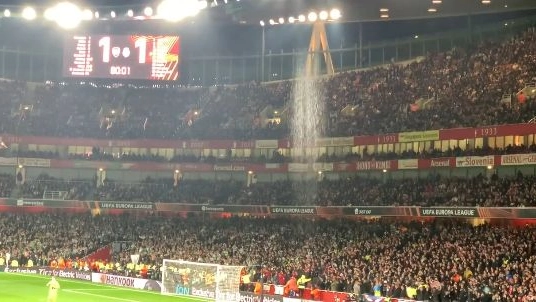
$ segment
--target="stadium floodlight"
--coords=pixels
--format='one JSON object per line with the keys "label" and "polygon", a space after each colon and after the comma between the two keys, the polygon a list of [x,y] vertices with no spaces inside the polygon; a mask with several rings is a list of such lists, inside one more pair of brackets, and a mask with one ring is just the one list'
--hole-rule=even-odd
{"label": "stadium floodlight", "polygon": [[277,23],[272,19],[270,19],[269,22],[270,25],[274,25]]}
{"label": "stadium floodlight", "polygon": [[285,22],[285,18],[281,17],[278,19],[279,23],[280,24],[284,24]]}
{"label": "stadium floodlight", "polygon": [[4,17],[10,17],[11,15],[11,11],[9,9],[5,9],[4,12]]}
{"label": "stadium floodlight", "polygon": [[491,0],[482,0],[482,2],[481,0],[482,4],[490,4],[491,2]]}
{"label": "stadium floodlight", "polygon": [[265,24],[265,23],[262,19],[260,22],[260,26],[263,26],[264,28]]}
{"label": "stadium floodlight", "polygon": [[339,9],[335,8],[330,11],[330,19],[335,20],[336,20],[340,19],[342,15],[341,16],[341,11]]}
{"label": "stadium floodlight", "polygon": [[37,15],[36,10],[32,7],[25,7],[22,11],[22,17],[27,20],[33,20],[35,19]]}
{"label": "stadium floodlight", "polygon": [[144,12],[144,14],[148,17],[152,16],[153,14],[153,9],[150,7],[145,7]]}
{"label": "stadium floodlight", "polygon": [[95,11],[94,15],[95,19],[99,19],[100,14],[99,13],[98,11]]}
{"label": "stadium floodlight", "polygon": [[305,22],[306,20],[306,19],[305,15],[302,14],[298,16],[298,21],[301,22]]}
{"label": "stadium floodlight", "polygon": [[290,18],[289,16],[288,22],[292,24],[293,23],[297,20],[295,18],[291,16]]}
{"label": "stadium floodlight", "polygon": [[61,2],[52,7],[45,10],[45,17],[47,20],[54,21],[62,28],[67,29],[72,29],[77,27],[80,23],[83,17],[83,13],[78,6],[72,3],[68,2]]}
{"label": "stadium floodlight", "polygon": [[180,1],[172,0],[163,0],[157,8],[157,16],[162,19],[173,22],[177,22],[186,18],[195,16],[200,12],[202,5],[200,1],[196,0],[184,0]]}
{"label": "stadium floodlight", "polygon": [[110,16],[112,17],[110,18],[115,18],[116,16],[116,12],[115,11],[111,11]]}
{"label": "stadium floodlight", "polygon": [[134,13],[132,9],[129,9],[127,12],[127,16],[129,17],[133,17],[134,15]]}
{"label": "stadium floodlight", "polygon": [[89,9],[84,9],[82,13],[82,19],[86,21],[88,21],[92,19],[93,18],[93,14],[91,10]]}
{"label": "stadium floodlight", "polygon": [[437,12],[437,9],[435,8],[430,8],[429,7],[428,12],[433,13]]}
{"label": "stadium floodlight", "polygon": [[44,18],[49,21],[54,21],[55,17],[54,8],[47,8],[44,13]]}
{"label": "stadium floodlight", "polygon": [[308,20],[311,22],[313,22],[317,21],[318,17],[317,13],[315,12],[310,12],[308,15]]}
{"label": "stadium floodlight", "polygon": [[328,12],[326,11],[321,11],[318,16],[319,16],[319,19],[323,21],[327,20],[329,15],[328,16]]}

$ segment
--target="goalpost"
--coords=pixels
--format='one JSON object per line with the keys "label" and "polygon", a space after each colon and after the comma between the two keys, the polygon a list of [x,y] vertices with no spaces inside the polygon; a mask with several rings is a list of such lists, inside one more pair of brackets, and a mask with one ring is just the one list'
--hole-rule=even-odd
{"label": "goalpost", "polygon": [[175,260],[164,259],[162,270],[162,282],[161,293],[166,295],[193,296],[218,301],[216,302],[233,301],[240,301],[240,295],[239,291],[241,272],[244,266],[231,266]]}

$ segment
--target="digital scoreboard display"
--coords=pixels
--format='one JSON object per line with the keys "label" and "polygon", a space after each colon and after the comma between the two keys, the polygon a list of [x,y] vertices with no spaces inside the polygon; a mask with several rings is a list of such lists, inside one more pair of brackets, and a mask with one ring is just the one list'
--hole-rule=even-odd
{"label": "digital scoreboard display", "polygon": [[180,41],[178,36],[163,36],[131,35],[127,36],[107,35],[75,35],[67,38],[64,47],[63,72],[64,77],[77,78],[100,78],[123,79],[137,79],[171,81],[179,79],[179,55]]}

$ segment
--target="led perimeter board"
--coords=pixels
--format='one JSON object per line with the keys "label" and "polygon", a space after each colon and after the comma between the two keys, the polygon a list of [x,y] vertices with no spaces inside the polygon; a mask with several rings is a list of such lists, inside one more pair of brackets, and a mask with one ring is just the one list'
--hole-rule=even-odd
{"label": "led perimeter board", "polygon": [[63,68],[63,76],[67,78],[136,79],[140,80],[173,81],[179,79],[180,45],[180,40],[178,36],[121,35],[74,35],[66,37],[64,45]]}

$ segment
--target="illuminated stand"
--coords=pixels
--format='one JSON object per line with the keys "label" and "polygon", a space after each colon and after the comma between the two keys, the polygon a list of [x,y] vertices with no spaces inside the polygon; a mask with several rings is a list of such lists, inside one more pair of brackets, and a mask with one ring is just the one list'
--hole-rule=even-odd
{"label": "illuminated stand", "polygon": [[316,21],[313,26],[306,62],[305,70],[306,76],[313,76],[321,74],[320,61],[320,56],[323,54],[325,66],[326,66],[326,73],[330,75],[334,74],[334,69],[330,51],[325,26],[325,22],[321,21]]}

